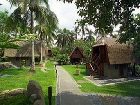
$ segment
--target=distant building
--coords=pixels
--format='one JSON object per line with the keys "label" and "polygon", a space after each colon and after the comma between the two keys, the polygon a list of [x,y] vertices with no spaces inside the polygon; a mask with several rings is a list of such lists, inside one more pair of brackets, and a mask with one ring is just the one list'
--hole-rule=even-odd
{"label": "distant building", "polygon": [[70,55],[70,62],[73,64],[81,63],[84,57],[83,52],[83,50],[81,48],[77,47],[72,51],[72,53]]}
{"label": "distant building", "polygon": [[[31,42],[19,41],[15,43],[21,47],[18,49],[5,49],[4,52],[4,58],[8,58],[6,59],[15,65],[18,66],[26,65],[24,66],[29,66],[31,65],[32,51],[32,44]],[[41,43],[39,42],[35,42],[34,47],[35,62],[40,62],[41,49],[40,46],[41,48]],[[43,43],[42,49],[42,53],[44,61],[45,60],[47,56],[48,51],[44,44]]]}
{"label": "distant building", "polygon": [[[132,63],[133,63],[133,58],[132,54],[133,50],[132,46],[131,46],[127,44],[121,44],[115,40],[118,40],[114,38],[104,38],[103,41],[101,40],[98,41],[97,44],[92,47],[92,56],[91,61],[92,69],[91,71],[96,73],[92,73],[94,74],[98,74],[100,78],[101,77],[105,76],[103,77],[113,78],[126,77],[127,75],[128,70],[128,66]],[[88,65],[89,68],[91,69],[90,65]]]}
{"label": "distant building", "polygon": [[52,57],[53,56],[52,51],[51,49],[48,49],[48,57]]}

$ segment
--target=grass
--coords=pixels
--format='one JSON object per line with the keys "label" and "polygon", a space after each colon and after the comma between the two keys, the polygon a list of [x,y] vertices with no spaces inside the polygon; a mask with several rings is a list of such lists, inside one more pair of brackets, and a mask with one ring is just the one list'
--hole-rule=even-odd
{"label": "grass", "polygon": [[[64,67],[66,71],[68,71],[71,75],[77,82],[77,83],[82,86],[80,88],[82,92],[91,93],[97,93],[110,94],[114,95],[129,96],[135,96],[140,97],[140,81],[136,81],[124,83],[117,84],[115,85],[101,86],[97,86],[92,83],[88,81],[84,78],[83,78],[86,74],[85,67],[83,65],[79,66],[80,71],[80,75],[76,76],[78,75],[75,75],[76,66],[74,65],[66,65],[62,66]],[[80,82],[80,83],[77,81],[81,80],[84,82]]]}
{"label": "grass", "polygon": [[[37,66],[36,71],[36,73],[29,73],[29,68],[19,69],[9,69],[1,71],[0,74],[3,74],[14,75],[12,76],[0,78],[0,92],[4,91],[5,90],[9,90],[17,88],[26,88],[29,81],[30,80],[35,80],[40,83],[41,86],[45,97],[46,104],[48,104],[48,86],[52,86],[53,90],[53,103],[52,105],[56,104],[55,103],[56,91],[56,75],[53,63],[54,62],[48,61],[46,65],[46,68],[49,69],[46,73],[42,72]],[[15,101],[13,105],[27,105],[27,101],[26,98],[23,96],[19,96],[15,97],[9,98],[12,99],[11,101],[9,99],[9,102],[10,103],[6,103],[4,104],[3,102],[8,102],[3,100],[2,104],[1,103],[2,100],[0,100],[0,105],[6,105],[11,105],[11,103],[12,100],[16,100]],[[21,99],[21,97],[24,97],[24,98]],[[13,99],[14,98],[16,99]],[[21,102],[18,102],[19,101]]]}

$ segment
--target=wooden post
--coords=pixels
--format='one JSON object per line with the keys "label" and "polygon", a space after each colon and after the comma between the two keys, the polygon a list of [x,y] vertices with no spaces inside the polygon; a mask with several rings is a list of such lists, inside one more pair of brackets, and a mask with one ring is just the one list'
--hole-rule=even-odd
{"label": "wooden post", "polygon": [[48,105],[52,105],[52,86],[49,86],[48,89]]}
{"label": "wooden post", "polygon": [[57,77],[57,68],[56,70],[56,79]]}
{"label": "wooden post", "polygon": [[78,66],[78,62],[76,65],[76,75],[80,75],[80,71]]}

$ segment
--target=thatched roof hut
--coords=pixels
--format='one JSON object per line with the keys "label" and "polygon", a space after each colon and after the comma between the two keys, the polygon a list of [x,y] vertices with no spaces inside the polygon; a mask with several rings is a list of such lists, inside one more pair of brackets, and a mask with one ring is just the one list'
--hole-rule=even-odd
{"label": "thatched roof hut", "polygon": [[[26,65],[24,66],[29,66],[31,65],[32,49],[32,43],[30,42],[23,41],[14,42],[16,43],[16,44],[20,46],[20,48],[16,49],[5,49],[4,52],[4,58],[8,58],[6,59],[15,65],[18,66]],[[40,62],[41,50],[41,42],[35,42],[34,45],[34,52],[35,62],[38,63]],[[44,61],[45,59],[46,58],[48,54],[48,50],[44,44],[43,43],[42,50],[42,54]]]}
{"label": "thatched roof hut", "polygon": [[[133,47],[127,44],[122,44],[118,42],[116,38],[104,38],[100,40],[99,40],[96,45],[95,44],[92,48],[92,59],[91,57],[92,65],[94,67],[91,67],[95,69],[91,71],[96,71],[99,75],[100,76],[107,76],[111,78],[116,78],[121,76],[125,76],[127,75],[128,65],[132,63],[133,63]],[[90,66],[89,68],[91,68]]]}
{"label": "thatched roof hut", "polygon": [[83,50],[81,48],[77,47],[72,51],[72,53],[70,55],[70,60],[72,64],[75,63],[80,63],[84,57],[83,52]]}
{"label": "thatched roof hut", "polygon": [[[5,49],[4,53],[4,57],[31,57],[32,55],[32,46],[31,42],[19,41],[21,42],[14,42],[20,46],[20,48],[18,49]],[[35,43],[34,47],[35,45],[34,49],[35,47],[34,51],[35,57],[40,57],[41,51],[40,52],[41,43],[39,42],[35,42]],[[47,51],[48,52],[46,47],[45,46],[44,44],[43,47],[43,55],[44,57],[47,55]]]}
{"label": "thatched roof hut", "polygon": [[93,46],[93,49],[97,47],[105,46],[106,47],[108,59],[110,64],[121,64],[132,63],[133,61],[133,55],[132,57],[133,53],[132,55],[133,51],[133,47],[127,44],[121,43],[118,42],[116,38],[105,38],[103,39],[98,41],[96,45]]}

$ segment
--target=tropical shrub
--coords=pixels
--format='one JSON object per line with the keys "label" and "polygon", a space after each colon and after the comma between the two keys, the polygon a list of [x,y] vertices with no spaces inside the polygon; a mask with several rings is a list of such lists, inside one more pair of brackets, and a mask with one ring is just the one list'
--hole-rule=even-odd
{"label": "tropical shrub", "polygon": [[56,61],[59,63],[57,64],[64,65],[69,63],[69,58],[67,54],[58,54],[56,57]]}

